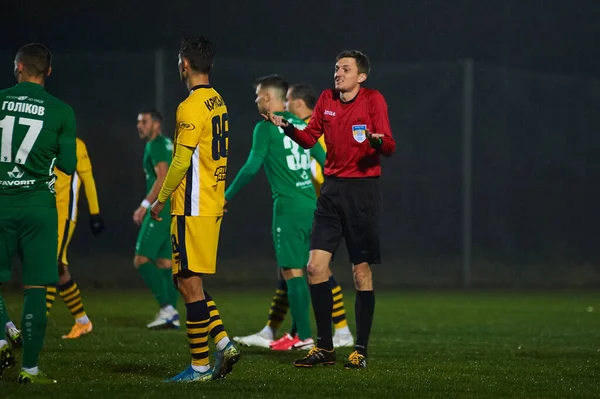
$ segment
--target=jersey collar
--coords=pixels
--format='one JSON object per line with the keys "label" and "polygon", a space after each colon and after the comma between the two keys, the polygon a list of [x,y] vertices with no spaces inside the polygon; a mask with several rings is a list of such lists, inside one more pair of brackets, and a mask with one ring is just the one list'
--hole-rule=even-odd
{"label": "jersey collar", "polygon": [[194,92],[195,90],[200,89],[206,88],[210,88],[213,86],[209,85],[196,85],[190,89],[190,94]]}
{"label": "jersey collar", "polygon": [[350,104],[354,102],[363,90],[363,89],[361,86],[355,97],[348,101],[343,101],[341,98],[341,94],[338,90],[337,92],[337,96],[339,100],[342,104]]}
{"label": "jersey collar", "polygon": [[38,89],[43,90],[44,88],[43,86],[37,83],[29,82],[22,82],[20,83],[19,83],[15,86],[25,87],[33,89]]}

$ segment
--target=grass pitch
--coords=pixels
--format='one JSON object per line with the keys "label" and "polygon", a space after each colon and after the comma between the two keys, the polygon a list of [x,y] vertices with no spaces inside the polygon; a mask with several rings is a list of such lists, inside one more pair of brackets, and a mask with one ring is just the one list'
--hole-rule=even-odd
{"label": "grass pitch", "polygon": [[[57,298],[49,323],[40,368],[59,382],[56,386],[20,386],[16,384],[17,368],[7,370],[0,381],[0,398],[188,398],[332,398],[481,397],[600,398],[600,294],[588,292],[527,293],[521,292],[468,293],[428,292],[377,292],[377,301],[368,368],[364,370],[343,370],[342,363],[352,349],[338,350],[337,366],[311,369],[295,369],[290,363],[303,353],[277,353],[264,349],[242,348],[242,359],[226,379],[202,384],[168,384],[161,382],[184,369],[189,361],[185,331],[149,331],[144,328],[157,311],[150,293],[143,291],[117,292],[90,291],[82,287],[84,304],[94,325],[93,333],[78,340],[66,341],[60,337],[71,328],[72,320],[64,304]],[[264,324],[272,292],[211,290],[230,336],[257,332]],[[6,296],[6,303],[15,321],[20,324],[21,295],[14,291]],[[355,331],[352,293],[347,289],[345,303],[351,330]],[[287,319],[284,328],[290,327]]]}

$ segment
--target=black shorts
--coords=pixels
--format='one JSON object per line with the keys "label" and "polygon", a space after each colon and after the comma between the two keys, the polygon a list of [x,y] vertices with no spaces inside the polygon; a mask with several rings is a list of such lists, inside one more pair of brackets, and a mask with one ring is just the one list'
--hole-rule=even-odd
{"label": "black shorts", "polygon": [[344,237],[350,260],[354,265],[365,262],[372,264],[380,263],[380,233],[381,201],[378,178],[361,178],[357,179],[326,177],[317,202],[317,208],[314,214],[311,239],[311,250],[323,250],[334,254]]}

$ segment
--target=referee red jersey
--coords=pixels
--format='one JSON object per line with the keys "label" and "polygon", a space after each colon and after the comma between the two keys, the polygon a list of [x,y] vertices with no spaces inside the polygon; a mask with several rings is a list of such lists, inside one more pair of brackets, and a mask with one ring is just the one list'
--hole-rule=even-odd
{"label": "referee red jersey", "polygon": [[[312,148],[316,143],[319,137],[324,133],[327,151],[324,175],[345,178],[377,177],[381,175],[380,155],[389,156],[395,152],[396,144],[392,135],[388,116],[387,105],[383,96],[379,91],[361,87],[356,97],[347,103],[340,100],[338,92],[331,89],[325,90],[321,95],[314,109],[309,125],[302,131],[290,125],[284,132],[304,148]],[[377,148],[372,148],[366,136],[366,128],[372,133],[384,134],[383,143]]]}

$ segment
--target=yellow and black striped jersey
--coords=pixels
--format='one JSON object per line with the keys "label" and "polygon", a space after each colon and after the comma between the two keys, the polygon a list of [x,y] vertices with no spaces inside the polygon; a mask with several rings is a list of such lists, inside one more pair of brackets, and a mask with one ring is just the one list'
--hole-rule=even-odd
{"label": "yellow and black striped jersey", "polygon": [[54,169],[54,173],[57,177],[55,182],[56,202],[57,210],[59,221],[68,219],[76,223],[78,212],[78,206],[79,192],[82,182],[84,186],[88,203],[90,214],[99,214],[99,208],[96,187],[92,172],[92,168],[87,149],[83,141],[79,137],[76,140],[76,148],[77,162],[76,171],[70,176],[65,174],[56,168]]}

